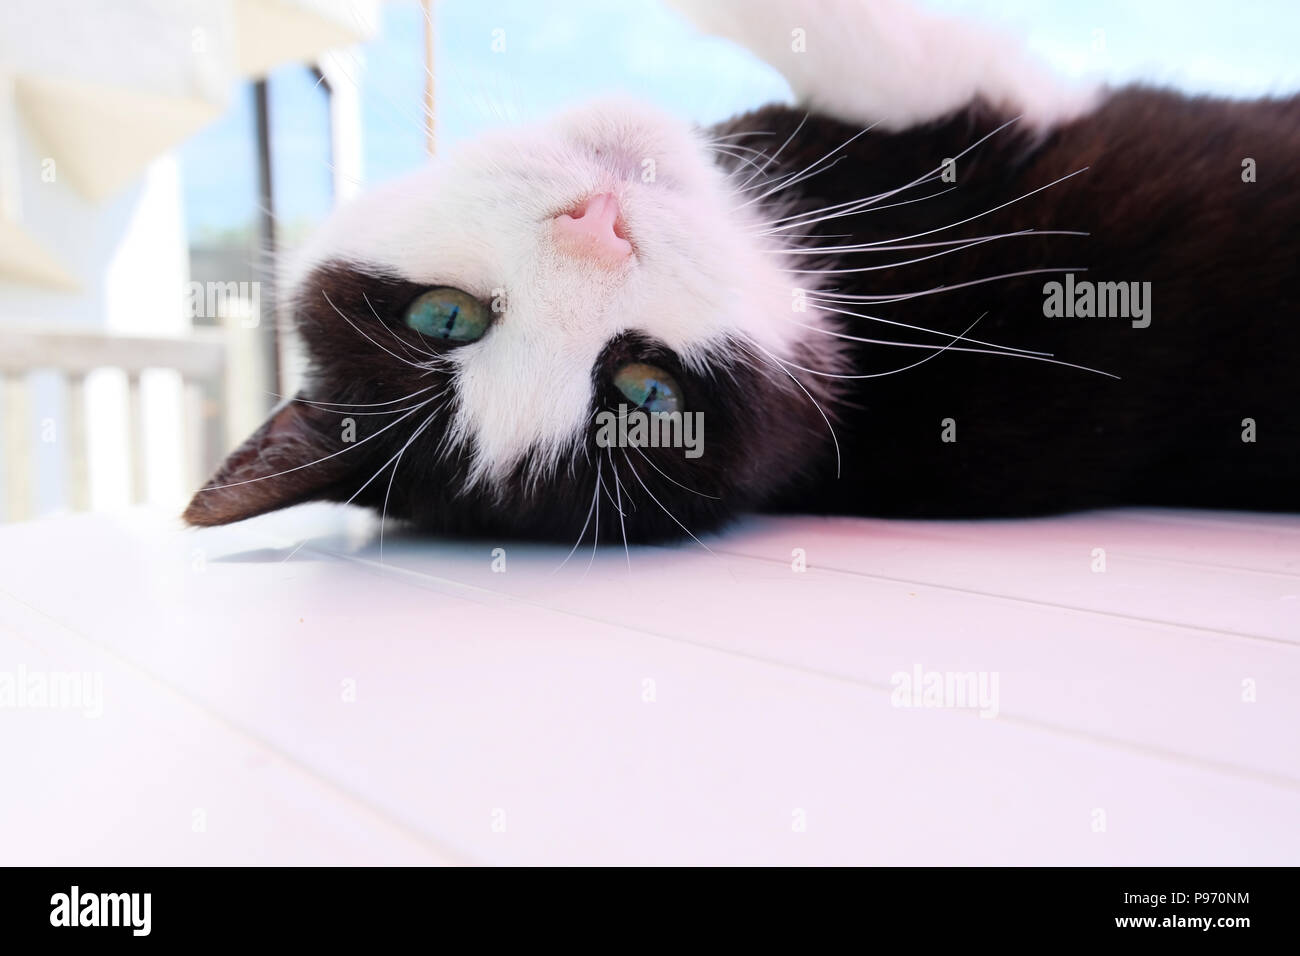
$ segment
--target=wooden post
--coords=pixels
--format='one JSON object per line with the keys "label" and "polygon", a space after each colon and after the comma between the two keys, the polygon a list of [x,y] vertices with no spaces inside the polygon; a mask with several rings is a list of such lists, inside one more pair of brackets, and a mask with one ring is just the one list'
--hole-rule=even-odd
{"label": "wooden post", "polygon": [[73,371],[64,377],[64,427],[61,437],[67,471],[67,497],[69,506],[75,511],[84,511],[90,508],[90,490],[88,459],[89,455],[85,400],[85,374]]}
{"label": "wooden post", "polygon": [[4,375],[4,455],[7,490],[6,518],[10,521],[19,521],[29,517],[31,509],[33,463],[29,439],[29,416],[25,375],[20,373]]}
{"label": "wooden post", "polygon": [[130,472],[130,499],[132,504],[140,504],[145,501],[147,492],[146,481],[147,459],[145,453],[144,411],[141,399],[141,385],[139,372],[129,372],[127,376],[128,382],[128,413],[127,428],[128,456]]}
{"label": "wooden post", "polygon": [[[281,390],[281,364],[276,259],[278,252],[272,164],[270,150],[270,100],[267,82],[264,78],[253,83],[254,97],[255,140],[258,154],[259,234],[262,248],[267,257],[262,269],[263,288],[261,321],[264,336],[261,355],[264,365],[264,376],[270,391],[278,394]],[[274,402],[268,397],[264,408],[269,409]]]}
{"label": "wooden post", "polygon": [[433,0],[420,0],[425,20],[424,33],[424,60],[425,72],[424,95],[424,117],[426,152],[430,157],[434,156],[436,143],[435,124],[435,77],[434,73],[435,39],[433,13]]}

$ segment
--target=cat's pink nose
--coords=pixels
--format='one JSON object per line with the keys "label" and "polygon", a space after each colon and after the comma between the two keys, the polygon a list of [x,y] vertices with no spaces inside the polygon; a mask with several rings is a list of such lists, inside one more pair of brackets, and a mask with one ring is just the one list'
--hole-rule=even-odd
{"label": "cat's pink nose", "polygon": [[617,198],[609,193],[601,193],[589,197],[571,211],[557,216],[553,221],[553,231],[558,246],[568,254],[594,260],[603,264],[616,265],[632,255],[632,247],[625,234]]}

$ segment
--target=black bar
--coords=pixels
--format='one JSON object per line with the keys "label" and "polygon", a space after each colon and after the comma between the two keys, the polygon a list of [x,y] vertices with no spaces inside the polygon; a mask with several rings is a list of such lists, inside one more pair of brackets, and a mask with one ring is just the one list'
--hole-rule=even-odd
{"label": "black bar", "polygon": [[[1103,941],[1181,947],[1194,940],[1210,940],[1216,949],[1294,937],[1296,922],[1295,870],[1229,868],[1051,869],[840,869],[790,875],[769,869],[617,873],[596,878],[575,870],[544,877],[478,874],[455,869],[31,868],[0,870],[0,933],[6,942],[55,942],[74,934],[78,943],[144,939],[211,944],[285,940],[297,947],[319,939],[335,951],[350,939],[369,944],[413,938],[426,944],[450,943],[457,949],[489,945],[514,928],[540,946],[591,934],[601,924],[604,946],[622,948],[637,939],[687,942],[696,925],[731,942],[754,938],[771,946],[779,934],[788,934],[803,950],[824,948],[818,941],[838,937],[855,948],[891,944],[913,952],[946,952],[953,944],[984,948],[993,943]],[[51,925],[69,921],[74,885],[79,903],[78,920],[118,915],[119,926]],[[102,893],[141,895],[103,901]],[[148,893],[148,935],[142,931]]]}

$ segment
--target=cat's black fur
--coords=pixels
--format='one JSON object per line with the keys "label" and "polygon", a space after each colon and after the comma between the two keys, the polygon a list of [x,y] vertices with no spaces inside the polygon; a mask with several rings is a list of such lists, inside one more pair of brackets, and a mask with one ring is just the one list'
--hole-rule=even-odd
{"label": "cat's black fur", "polygon": [[[793,275],[790,283],[813,292],[860,295],[919,292],[1026,270],[1060,268],[1062,273],[1004,279],[886,304],[839,302],[833,307],[948,332],[939,336],[837,315],[847,335],[927,344],[930,350],[846,342],[846,366],[832,368],[814,347],[792,364],[835,374],[873,374],[915,364],[952,340],[981,316],[970,337],[1039,352],[1116,377],[1024,358],[948,350],[906,371],[858,380],[826,378],[808,371],[774,374],[766,358],[732,344],[718,350],[713,375],[693,376],[662,346],[631,335],[611,341],[595,370],[595,411],[618,404],[608,374],[618,360],[651,359],[678,377],[690,409],[706,411],[706,452],[694,461],[667,450],[605,452],[589,437],[567,468],[537,478],[526,461],[499,488],[465,490],[467,455],[445,442],[446,416],[436,417],[400,459],[400,473],[390,486],[391,462],[434,405],[381,433],[397,417],[372,403],[395,401],[421,387],[449,385],[445,373],[416,371],[399,358],[430,346],[402,325],[401,312],[420,287],[330,263],[303,284],[295,318],[312,365],[307,387],[229,459],[185,512],[193,525],[220,524],[309,499],[355,500],[434,532],[557,539],[657,540],[710,530],[752,509],[907,516],[1007,516],[1126,504],[1300,510],[1300,303],[1295,270],[1300,222],[1300,99],[1234,103],[1131,88],[1111,95],[1094,113],[1042,136],[1012,125],[956,161],[956,188],[926,200],[903,202],[950,185],[938,180],[879,203],[869,211],[796,229],[805,248],[889,240],[939,229],[917,243],[1037,229],[1086,231],[1086,236],[1017,236],[890,269],[831,275]],[[860,130],[831,119],[772,105],[715,129],[731,143],[769,152],[794,134],[767,172],[776,182],[831,154],[818,174],[771,197],[772,218],[894,190],[959,154],[1007,120],[978,104],[944,121],[901,133],[868,132],[839,149]],[[1151,282],[1151,326],[1135,329],[1126,318],[1046,318],[1043,288],[1070,267],[1081,281]],[[801,267],[848,269],[921,258],[951,247],[799,258]],[[962,226],[944,229],[1084,168],[1088,170]],[[357,444],[340,444],[342,418],[354,418]],[[1243,159],[1255,160],[1256,182],[1243,182]],[[1244,419],[1253,419],[1256,441],[1243,441]],[[364,325],[371,348],[340,314]],[[819,405],[832,417],[838,455]]]}
{"label": "cat's black fur", "polygon": [[[984,312],[971,337],[1054,354],[1056,359],[1112,373],[1117,379],[1024,359],[950,351],[900,374],[849,382],[837,427],[843,460],[838,480],[832,455],[823,454],[818,480],[784,489],[771,506],[798,511],[907,516],[1023,515],[1123,504],[1283,510],[1300,510],[1300,98],[1236,103],[1132,87],[1114,94],[1094,113],[1040,138],[1010,126],[956,162],[956,189],[932,199],[819,223],[815,230],[854,238],[813,240],[827,246],[913,235],[977,215],[1087,166],[1087,171],[971,223],[915,240],[920,242],[1039,229],[1078,230],[1084,237],[1027,236],[1003,239],[900,268],[825,277],[838,293],[875,295],[919,291],[1027,269],[1074,267],[1077,279],[1151,283],[1151,325],[1137,329],[1125,318],[1046,318],[1044,284],[1062,275],[1031,275],[885,304],[839,303],[835,307],[958,334]],[[813,209],[896,188],[960,152],[1006,120],[979,106],[943,122],[902,133],[859,137],[843,151],[846,157],[803,185],[800,205]],[[858,132],[842,123],[812,116],[779,159],[785,171],[796,172]],[[793,109],[767,108],[729,122],[721,132],[771,131],[780,143],[804,116]],[[853,363],[861,374],[909,365],[929,352],[858,344]],[[858,336],[942,344],[946,340],[845,316],[842,329]],[[848,255],[831,264],[842,269],[917,258],[942,250],[922,249],[895,254]],[[1243,441],[1244,418],[1255,421],[1255,442]],[[1245,159],[1255,160],[1255,182],[1243,181]],[[772,138],[755,136],[747,143],[758,150]],[[914,197],[914,189],[885,203]]]}

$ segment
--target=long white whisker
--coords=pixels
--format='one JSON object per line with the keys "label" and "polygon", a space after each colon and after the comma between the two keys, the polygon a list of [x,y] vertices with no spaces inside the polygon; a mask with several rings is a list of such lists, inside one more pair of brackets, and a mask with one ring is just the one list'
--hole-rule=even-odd
{"label": "long white whisker", "polygon": [[[810,374],[832,379],[851,380],[877,378],[908,370],[933,358],[943,351],[952,351],[979,354],[984,354],[1042,362],[1059,365],[1116,379],[1120,376],[1100,370],[1047,357],[1041,354],[987,349],[980,349],[959,347],[950,343],[941,348],[936,353],[917,363],[887,372],[870,374],[848,375],[829,373],[793,365],[793,367]],[[807,326],[811,330],[841,338],[867,343],[916,348],[936,348],[932,345],[862,338]],[[977,341],[965,339],[964,333],[953,338],[953,342],[960,340]]]}
{"label": "long white whisker", "polygon": [[413,362],[410,359],[397,354],[376,341],[367,334],[340,310],[330,299],[326,291],[322,289],[322,295],[329,304],[331,308],[360,334],[377,347],[402,363],[422,371],[429,371],[429,366]]}
{"label": "long white whisker", "polygon": [[[950,338],[952,333],[909,324],[870,315],[832,308],[818,303],[817,307],[820,311],[865,319],[883,324]],[[1050,357],[1052,353],[1023,349],[962,336],[961,340],[971,343],[1012,352],[1046,356]],[[802,323],[794,323],[810,330],[824,332],[843,338],[853,339],[853,336],[845,335]],[[859,341],[870,342],[875,340],[859,339]]]}
{"label": "long white whisker", "polygon": [[652,467],[666,479],[684,490],[712,500],[723,500],[718,496],[710,495],[700,492],[685,485],[663,472],[637,445],[630,446]]}
{"label": "long white whisker", "polygon": [[768,136],[775,135],[770,131],[745,131],[714,136],[710,137],[711,141],[723,141],[744,138],[751,136]]}
{"label": "long white whisker", "polygon": [[[954,186],[918,197],[878,206],[871,205],[867,200],[855,200],[848,204],[840,204],[800,214],[800,216],[816,216],[816,218],[789,221],[784,225],[766,224],[771,227],[758,231],[756,235],[773,236],[787,229],[811,226],[824,221],[828,221],[868,212],[873,212],[921,202],[947,194],[958,188]],[[852,206],[853,208],[840,209],[841,206]],[[826,215],[815,215],[826,212],[830,213]],[[777,220],[774,222],[784,222],[787,220]],[[786,217],[791,220],[796,217]]]}
{"label": "long white whisker", "polygon": [[610,493],[607,485],[603,481],[603,477],[600,475],[598,467],[598,479],[601,488],[611,505],[615,506],[622,518],[622,510],[616,503],[614,494]]}
{"label": "long white whisker", "polygon": [[600,511],[599,500],[599,489],[604,486],[601,479],[602,461],[598,456],[597,461],[597,493],[595,501],[595,522],[593,530],[593,544],[591,557],[587,567],[584,571],[583,576],[584,581],[591,568],[595,559],[597,551],[599,539],[599,515]]}
{"label": "long white whisker", "polygon": [[[803,211],[768,221],[765,225],[771,227],[780,226],[787,223],[792,225],[782,227],[787,228],[808,223],[800,223],[796,221],[850,207],[858,206],[877,198],[873,195],[856,199]],[[908,200],[903,200],[885,207],[876,208],[889,208],[918,202],[953,191],[956,187],[952,186],[944,189],[939,192]],[[839,218],[832,215],[823,218]]]}
{"label": "long white whisker", "polygon": [[763,159],[770,159],[769,155],[766,151],[747,146],[737,143],[722,143],[715,141],[709,146],[716,148],[732,151],[738,151],[748,153]]}
{"label": "long white whisker", "polygon": [[[370,403],[339,403],[299,399],[294,396],[291,400],[321,407],[359,408],[369,408],[397,404],[408,400],[418,395],[438,387],[436,384],[418,390],[400,398],[384,402]],[[277,398],[283,399],[285,396],[269,393]]]}
{"label": "long white whisker", "polygon": [[[387,509],[395,477],[404,453],[436,417],[441,410],[441,405],[417,428],[396,455],[389,481],[385,494],[381,516],[379,547],[379,559],[382,567],[383,561],[383,551]],[[349,504],[365,486],[364,484],[348,501]],[[387,466],[386,462],[376,473],[376,477]]]}
{"label": "long white whisker", "polygon": [[[842,156],[837,157],[828,165],[818,170],[816,167],[830,157],[832,153],[810,165],[805,171],[785,178],[779,181],[773,186],[757,196],[748,199],[740,208],[745,208],[763,200],[776,193],[811,178],[832,167],[846,157]],[[769,179],[750,188],[762,188],[768,185]]]}
{"label": "long white whisker", "polygon": [[[424,403],[382,411],[355,411],[330,407],[320,408],[322,412],[327,412],[346,417],[361,416],[378,416],[395,414],[421,407],[422,404],[427,404],[427,401],[435,400],[443,395],[447,389],[444,388]],[[316,407],[318,403],[308,400],[297,400],[301,403]]]}
{"label": "long white whisker", "polygon": [[830,432],[836,453],[836,477],[839,478],[841,471],[841,453],[837,437],[829,418],[821,406],[803,384],[794,376],[780,359],[756,343],[750,342],[747,344],[762,351],[771,361],[776,363],[776,367],[786,374],[796,386],[800,388],[812,403],[822,417]]}
{"label": "long white whisker", "polygon": [[319,464],[352,450],[366,443],[406,419],[434,399],[429,399],[370,435],[358,442],[348,444],[345,448],[310,462],[272,474],[225,484],[209,486],[201,489],[199,493],[231,487],[258,481],[266,480]]}
{"label": "long white whisker", "polygon": [[568,561],[576,551],[585,537],[585,533],[590,523],[593,511],[596,506],[600,490],[598,482],[593,489],[593,499],[582,528],[578,538],[574,545],[561,563],[549,573],[553,574],[557,573]]}
{"label": "long white whisker", "polygon": [[669,517],[698,544],[711,554],[717,555],[668,510],[649,489],[642,480],[629,458],[624,453],[624,460],[641,486],[651,498],[660,508]]}
{"label": "long white whisker", "polygon": [[[873,243],[850,245],[795,248],[784,250],[785,255],[809,255],[814,256],[847,253],[872,252],[888,253],[897,250],[921,249],[960,245],[977,239],[989,240],[1028,236],[1054,236],[1087,237],[1089,232],[1073,230],[1042,230],[1028,228],[1013,232],[930,242],[892,245],[880,245]],[[827,238],[814,235],[801,238]]]}
{"label": "long white whisker", "polygon": [[742,192],[748,187],[755,177],[764,173],[771,162],[775,161],[803,127],[809,118],[809,114],[805,114],[795,128],[777,149],[769,161],[760,169],[742,184],[740,188]]}
{"label": "long white whisker", "polygon": [[[964,330],[961,335],[954,336],[950,342],[938,348],[931,354],[910,365],[905,366],[885,372],[856,375],[843,375],[819,372],[790,363],[792,367],[810,374],[818,375],[822,377],[840,379],[866,379],[884,377],[913,369],[933,359],[951,348],[985,316],[987,312],[982,314]],[[933,346],[921,346],[929,348],[936,348]]]}
{"label": "long white whisker", "polygon": [[[967,352],[978,355],[1000,355],[1010,359],[1029,359],[1033,362],[1045,362],[1055,365],[1063,365],[1067,368],[1078,368],[1080,372],[1093,372],[1113,378],[1120,377],[1109,372],[1103,372],[1099,369],[1051,358],[1052,352],[1034,352],[1023,350],[1012,351],[997,349],[966,349],[960,346],[949,345],[944,347],[946,351]],[[890,339],[878,338],[864,338],[826,329],[820,329],[813,325],[805,325],[803,328],[838,338],[845,338],[855,342],[865,342],[869,345],[890,345],[897,346],[901,349],[932,349],[936,346],[921,342],[894,342]],[[800,370],[828,378],[874,378],[880,376],[862,375],[833,375],[827,372],[817,372],[809,368]],[[978,342],[979,338],[969,338],[958,336],[963,342]],[[893,375],[893,372],[885,372],[884,375]],[[939,332],[940,336],[947,333]]]}
{"label": "long white whisker", "polygon": [[[942,163],[923,175],[904,185],[864,199],[841,205],[850,205],[856,208],[826,218],[835,218],[856,213],[881,200],[905,191],[917,185],[931,180],[944,169]],[[954,162],[963,157],[995,135],[1019,120],[1021,117],[1015,117],[999,126],[964,149],[952,158]],[[931,196],[940,195],[951,190],[944,190]],[[791,227],[811,223],[793,223]]]}
{"label": "long white whisker", "polygon": [[840,269],[807,270],[803,269],[783,269],[779,271],[791,274],[808,274],[831,275],[861,273],[899,268],[956,253],[993,241],[999,237],[990,237],[971,241],[963,245],[953,247],[908,260],[879,264],[871,266]]}
{"label": "long white whisker", "polygon": [[1057,185],[1088,170],[1090,167],[1086,166],[1017,197],[962,220],[939,227],[910,235],[863,245],[868,246],[872,245],[881,246],[923,237],[963,225],[991,214]]}
{"label": "long white whisker", "polygon": [[[379,316],[375,308],[368,298],[367,294],[363,292],[363,299],[378,324],[387,331],[409,357],[410,349],[414,349],[416,353],[421,354],[431,359],[437,360],[439,356],[432,352],[404,342],[391,327],[388,323],[383,321]],[[423,335],[417,331],[423,341]]]}
{"label": "long white whisker", "polygon": [[883,295],[854,295],[824,292],[809,293],[807,297],[817,302],[824,301],[841,302],[861,302],[875,304],[884,304],[898,302],[1000,280],[1038,274],[1052,274],[1066,272],[1087,272],[1087,267],[1055,267],[1053,268],[1039,268],[990,276],[955,284],[940,286],[918,292],[901,294]]}
{"label": "long white whisker", "polygon": [[720,146],[715,144],[707,147],[710,151],[727,156],[754,169],[759,168],[755,161],[747,157],[731,152],[734,147],[728,147]]}
{"label": "long white whisker", "polygon": [[785,178],[774,186],[761,194],[746,201],[740,208],[744,208],[762,200],[776,192],[803,181],[829,168],[817,169],[824,162],[878,125],[874,123],[856,133],[843,143],[834,148],[819,159],[808,165],[801,171]]}
{"label": "long white whisker", "polygon": [[[873,197],[873,201],[890,197],[925,182],[930,181],[937,175],[941,175],[945,165],[941,163],[905,185],[885,192]],[[958,153],[952,160],[954,162],[962,158],[991,138],[1003,130],[1017,122],[1021,118],[1017,116],[1003,123]]]}
{"label": "long white whisker", "polygon": [[627,562],[628,572],[631,573],[630,554],[627,538],[622,506],[621,485],[612,451],[607,447],[606,452],[610,462],[616,488],[617,500],[616,507],[619,514],[620,528],[625,549],[625,555]]}

